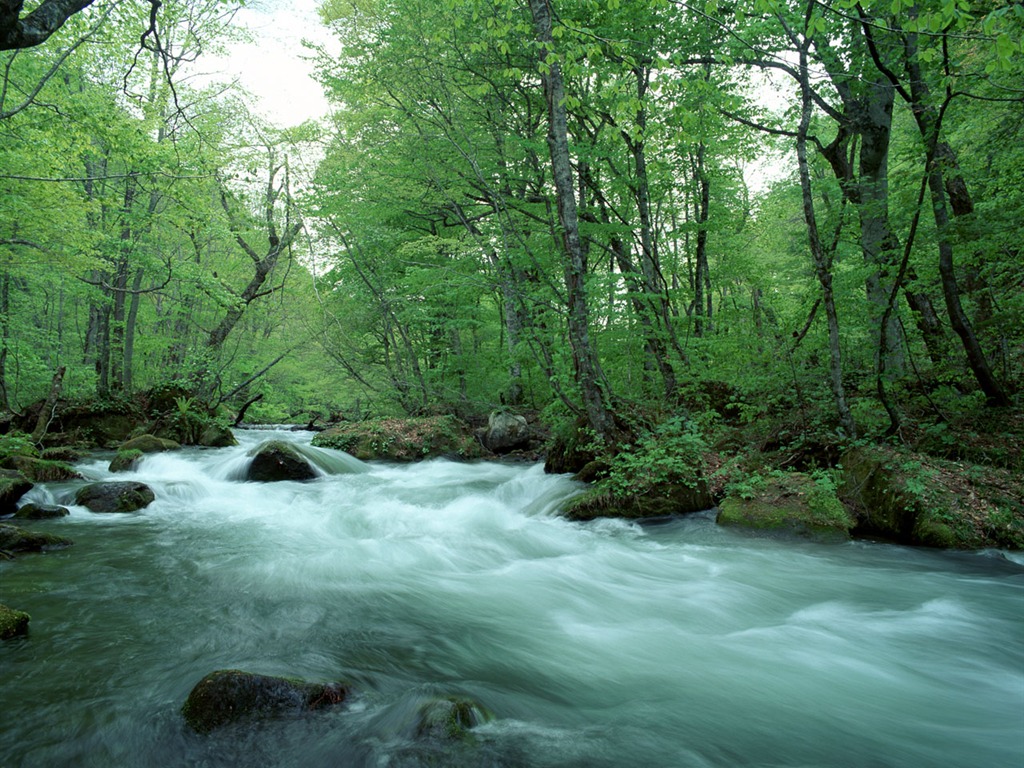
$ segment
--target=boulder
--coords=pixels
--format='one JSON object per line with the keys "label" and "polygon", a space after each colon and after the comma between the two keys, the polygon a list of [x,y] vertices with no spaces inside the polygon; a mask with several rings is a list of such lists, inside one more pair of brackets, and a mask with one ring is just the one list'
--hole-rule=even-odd
{"label": "boulder", "polygon": [[40,504],[29,502],[20,507],[14,515],[14,519],[27,520],[33,520],[59,518],[70,514],[69,510],[65,507],[56,505]]}
{"label": "boulder", "polygon": [[349,694],[349,687],[343,683],[309,683],[280,677],[268,676],[236,670],[220,670],[209,674],[200,680],[191,691],[182,708],[182,714],[187,724],[196,732],[204,734],[231,723],[271,716],[293,715],[342,703]]}
{"label": "boulder", "polygon": [[233,432],[229,427],[216,423],[212,423],[204,428],[199,437],[197,444],[204,447],[230,447],[238,444]]}
{"label": "boulder", "polygon": [[20,472],[13,470],[0,470],[0,516],[15,513],[19,499],[33,487],[33,483],[23,476]]}
{"label": "boulder", "polygon": [[17,636],[27,634],[30,618],[29,614],[9,608],[8,606],[0,604],[0,640],[5,640]]}
{"label": "boulder", "polygon": [[154,453],[180,449],[181,445],[175,441],[155,436],[151,434],[144,434],[128,440],[121,444],[118,451],[138,451],[142,453]]}
{"label": "boulder", "polygon": [[481,431],[480,438],[485,448],[495,453],[507,453],[514,450],[528,447],[531,437],[531,432],[525,417],[505,411],[495,411],[489,414],[487,428]]}
{"label": "boulder", "polygon": [[742,495],[730,495],[721,501],[716,519],[719,525],[736,527],[776,536],[794,536],[825,541],[847,541],[855,524],[855,519],[844,507],[836,495],[834,484],[825,481],[819,482],[805,473],[792,472],[775,476],[758,484]]}
{"label": "boulder", "polygon": [[30,531],[8,524],[0,524],[0,551],[9,554],[20,552],[38,552],[70,546],[73,542],[68,539],[55,535]]}
{"label": "boulder", "polygon": [[303,481],[317,477],[317,473],[308,461],[290,444],[283,441],[271,440],[261,444],[251,453],[253,460],[247,471],[246,480],[268,482],[287,480]]}
{"label": "boulder", "polygon": [[91,511],[99,513],[132,512],[144,508],[155,500],[155,494],[146,484],[135,481],[92,483],[79,489],[74,496],[74,503],[86,507]]}

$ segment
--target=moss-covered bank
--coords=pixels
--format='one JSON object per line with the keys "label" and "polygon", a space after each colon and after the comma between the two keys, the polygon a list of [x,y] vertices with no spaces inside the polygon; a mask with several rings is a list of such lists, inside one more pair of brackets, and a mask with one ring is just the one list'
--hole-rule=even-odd
{"label": "moss-covered bank", "polygon": [[382,418],[336,425],[317,434],[312,441],[313,446],[342,450],[361,460],[382,460],[402,462],[416,461],[441,456],[462,459],[483,458],[487,453],[476,438],[470,425],[452,416],[435,416],[415,418]]}

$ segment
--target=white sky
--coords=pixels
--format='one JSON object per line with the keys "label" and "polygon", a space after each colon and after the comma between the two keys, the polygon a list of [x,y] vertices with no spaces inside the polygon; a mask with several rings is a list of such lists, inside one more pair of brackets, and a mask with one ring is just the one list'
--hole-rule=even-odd
{"label": "white sky", "polygon": [[313,65],[303,59],[310,54],[301,44],[304,38],[318,44],[330,44],[334,38],[320,22],[317,12],[319,0],[253,0],[235,16],[236,23],[249,27],[255,39],[251,44],[233,45],[231,56],[216,66],[232,77],[237,77],[243,87],[257,98],[253,109],[279,127],[294,126],[308,119],[322,117],[329,111],[320,87],[312,78]]}

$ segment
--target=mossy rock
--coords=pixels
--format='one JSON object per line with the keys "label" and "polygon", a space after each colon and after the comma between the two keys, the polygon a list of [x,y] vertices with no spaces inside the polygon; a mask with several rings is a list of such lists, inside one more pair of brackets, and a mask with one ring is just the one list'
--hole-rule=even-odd
{"label": "mossy rock", "polygon": [[23,456],[10,457],[4,461],[5,468],[15,470],[31,481],[36,483],[57,482],[79,479],[83,476],[67,463],[63,461]]}
{"label": "mossy rock", "polygon": [[470,730],[476,726],[493,719],[492,714],[478,703],[468,698],[452,696],[428,701],[419,708],[416,730],[417,737],[424,738],[465,741],[471,739]]}
{"label": "mossy rock", "polygon": [[29,531],[22,528],[7,524],[0,524],[0,551],[11,554],[21,552],[40,552],[55,549],[60,549],[70,546],[73,542],[69,539],[52,534]]}
{"label": "mossy rock", "polygon": [[857,518],[856,535],[912,545],[964,549],[1000,548],[1017,550],[1024,549],[1024,482],[1019,473],[988,466],[939,459],[924,454],[881,446],[866,446],[849,451],[842,459],[843,475],[840,497]]}
{"label": "mossy rock", "polygon": [[155,500],[155,494],[146,484],[135,481],[92,483],[79,489],[74,496],[74,504],[87,507],[91,511],[99,513],[123,513],[134,512],[147,506]]}
{"label": "mossy rock", "polygon": [[109,465],[108,470],[113,473],[132,471],[138,466],[145,454],[143,451],[135,449],[126,450],[122,449],[115,456],[111,461]]}
{"label": "mossy rock", "polygon": [[707,484],[702,478],[696,478],[691,486],[677,483],[656,486],[643,493],[622,497],[598,486],[570,499],[562,509],[562,516],[574,521],[586,521],[603,518],[646,519],[688,514],[709,509],[714,505]]}
{"label": "mossy rock", "polygon": [[190,445],[208,447],[228,447],[237,445],[237,441],[229,427],[225,426],[209,415],[188,410],[186,411],[173,411],[162,415],[146,424],[138,436],[147,433],[160,438],[173,441],[183,445]]}
{"label": "mossy rock", "polygon": [[464,459],[481,458],[487,454],[468,425],[452,416],[377,419],[334,426],[317,434],[312,441],[313,446],[342,450],[361,460],[378,460],[408,462],[441,456]]}
{"label": "mossy rock", "polygon": [[266,717],[297,714],[343,703],[351,691],[346,683],[309,683],[293,679],[263,675],[237,670],[220,670],[207,675],[194,686],[181,710],[186,723],[196,732],[204,734],[232,723],[256,720]]}
{"label": "mossy rock", "polygon": [[156,453],[177,450],[182,447],[178,442],[150,434],[144,434],[125,441],[119,448],[119,452],[124,451],[138,451],[141,453]]}
{"label": "mossy rock", "polygon": [[0,640],[5,640],[10,638],[27,634],[30,617],[27,613],[9,608],[8,606],[0,604]]}
{"label": "mossy rock", "polygon": [[18,501],[35,485],[16,470],[6,470],[0,469],[0,515],[13,514],[16,510]]}
{"label": "mossy rock", "polygon": [[792,472],[773,476],[746,497],[731,495],[721,501],[716,521],[719,525],[749,529],[764,534],[804,537],[825,541],[848,541],[856,520],[845,508],[831,487],[818,483],[806,473]]}
{"label": "mossy rock", "polygon": [[219,423],[211,423],[204,428],[200,434],[197,445],[205,447],[231,447],[238,444],[237,440],[232,430],[228,427]]}
{"label": "mossy rock", "polygon": [[38,504],[29,502],[21,506],[14,515],[14,519],[21,520],[29,520],[52,519],[67,516],[71,513],[66,507],[56,505]]}
{"label": "mossy rock", "polygon": [[262,443],[249,454],[254,457],[247,471],[246,479],[250,481],[266,482],[285,481],[302,481],[317,478],[317,473],[307,459],[299,453],[293,445],[284,441],[272,440]]}

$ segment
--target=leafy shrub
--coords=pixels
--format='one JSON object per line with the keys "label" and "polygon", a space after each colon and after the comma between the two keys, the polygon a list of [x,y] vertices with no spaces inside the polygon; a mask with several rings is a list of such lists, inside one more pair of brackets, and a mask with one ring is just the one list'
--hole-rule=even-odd
{"label": "leafy shrub", "polygon": [[617,498],[626,498],[647,493],[659,487],[678,485],[694,488],[703,476],[703,453],[708,447],[702,435],[693,423],[679,417],[672,417],[640,436],[635,444],[624,448],[613,458],[608,476],[601,485]]}

